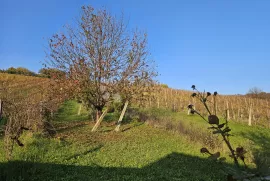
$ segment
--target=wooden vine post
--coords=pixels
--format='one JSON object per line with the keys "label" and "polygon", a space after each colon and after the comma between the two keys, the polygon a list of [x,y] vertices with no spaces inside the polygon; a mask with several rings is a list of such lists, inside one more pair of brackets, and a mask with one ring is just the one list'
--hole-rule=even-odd
{"label": "wooden vine post", "polygon": [[77,115],[81,115],[82,103],[81,104],[80,102],[78,111]]}
{"label": "wooden vine post", "polygon": [[116,132],[120,131],[121,122],[122,122],[124,116],[129,102],[127,101],[126,100],[124,107],[122,111],[119,119],[117,125],[115,129]]}
{"label": "wooden vine post", "polygon": [[252,103],[250,100],[249,112],[248,125],[251,126],[252,126]]}
{"label": "wooden vine post", "polygon": [[229,121],[231,119],[230,114],[229,103],[227,99],[226,103],[227,117]]}
{"label": "wooden vine post", "polygon": [[3,102],[0,98],[0,120],[2,118],[3,106]]}

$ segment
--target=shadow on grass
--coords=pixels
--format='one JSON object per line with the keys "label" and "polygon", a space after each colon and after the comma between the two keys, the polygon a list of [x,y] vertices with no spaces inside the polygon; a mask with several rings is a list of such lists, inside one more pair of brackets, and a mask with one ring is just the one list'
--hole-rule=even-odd
{"label": "shadow on grass", "polygon": [[246,133],[241,133],[242,136],[250,140],[255,144],[253,145],[258,145],[252,147],[252,152],[254,157],[254,161],[257,167],[258,172],[262,173],[263,174],[270,174],[270,134],[267,134],[269,135],[259,132],[250,132]]}
{"label": "shadow on grass", "polygon": [[124,132],[136,127],[140,126],[144,124],[144,122],[140,122],[140,123],[135,124],[131,126],[127,127],[123,129],[122,128],[122,132]]}
{"label": "shadow on grass", "polygon": [[36,163],[32,162],[16,161],[5,163],[0,163],[0,181],[9,180],[80,180],[90,181],[95,180],[170,180],[193,181],[214,181],[225,180],[226,176],[221,170],[222,166],[219,164],[212,161],[177,153],[171,153],[165,157],[151,164],[142,168],[131,168],[127,167],[123,168],[119,167],[102,167],[95,164],[92,164],[88,166],[82,166],[47,163]]}
{"label": "shadow on grass", "polygon": [[65,132],[70,131],[74,129],[79,128],[86,126],[86,123],[84,122],[75,122],[72,124],[65,124],[62,128],[60,125],[56,126],[56,128],[57,126],[56,131],[60,133],[62,132]]}
{"label": "shadow on grass", "polygon": [[[144,124],[144,122],[137,123],[131,124],[128,122],[129,123],[125,122],[121,124],[120,129],[121,131],[119,132],[124,132],[136,127],[140,126]],[[103,132],[103,133],[115,131],[115,129],[117,125],[118,124],[115,124],[111,125],[106,125],[102,127],[102,125],[101,125],[99,130],[97,131],[99,132]],[[128,127],[125,125],[129,125]]]}
{"label": "shadow on grass", "polygon": [[66,159],[67,161],[73,159],[77,159],[79,157],[87,155],[87,154],[95,152],[100,150],[103,146],[104,145],[100,145],[90,150],[88,150],[82,153],[76,154],[70,157],[69,157]]}

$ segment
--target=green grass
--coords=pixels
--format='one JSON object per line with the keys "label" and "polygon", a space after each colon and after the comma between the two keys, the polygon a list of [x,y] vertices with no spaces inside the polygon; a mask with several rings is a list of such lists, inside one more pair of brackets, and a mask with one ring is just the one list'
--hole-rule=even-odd
{"label": "green grass", "polygon": [[[76,115],[78,106],[75,101],[68,101],[63,106],[58,113],[57,122],[57,135],[53,138],[45,138],[39,135],[25,132],[20,140],[26,145],[23,147],[14,146],[13,160],[8,163],[5,157],[2,137],[0,143],[0,180],[180,180],[187,181],[198,180],[213,181],[226,180],[222,165],[211,160],[207,159],[207,155],[202,155],[199,151],[203,144],[195,140],[190,141],[189,137],[193,135],[182,135],[181,133],[164,128],[158,128],[139,122],[132,122],[121,126],[122,132],[114,132],[115,124],[106,123],[117,118],[117,116],[109,115],[98,130],[98,132],[92,133],[91,129],[94,123],[85,118],[86,111],[80,116]],[[254,142],[253,149],[249,149],[256,156],[265,158],[269,152],[269,131],[266,129],[250,127],[232,123],[233,134],[235,135],[232,139],[234,144],[250,144]],[[191,126],[196,132],[197,129],[206,130],[208,125],[196,116],[188,116],[183,113],[175,113],[164,110],[145,110],[144,114],[151,114],[156,118],[160,118],[170,120],[174,125],[182,121],[184,126]],[[232,161],[228,159],[224,166],[232,167]]]}
{"label": "green grass", "polygon": [[[25,148],[16,148],[14,152],[14,161],[9,163],[5,162],[0,163],[0,174],[16,179],[20,177],[26,180],[159,180],[198,180],[202,179],[207,180],[221,180],[224,176],[220,169],[220,165],[211,161],[206,160],[204,156],[199,154],[199,151],[190,144],[184,143],[184,139],[179,134],[170,133],[144,125],[138,126],[120,133],[110,132],[104,132],[90,133],[91,126],[84,125],[84,126],[59,133],[58,136],[64,139],[48,139],[30,134],[25,134],[23,140],[25,144]],[[131,125],[125,125],[125,129]]]}
{"label": "green grass", "polygon": [[[255,126],[249,126],[245,124],[237,122],[229,121],[229,126],[232,130],[230,140],[234,148],[243,146],[247,151],[246,157],[246,161],[250,167],[257,167],[260,172],[266,173],[270,173],[270,146],[270,132],[268,128],[266,128]],[[167,125],[164,122],[170,122],[178,130],[177,126],[179,123],[187,130],[192,130],[187,132],[189,134],[185,136],[188,141],[194,142],[203,147],[209,148],[209,145],[202,143],[201,139],[197,138],[203,136],[212,135],[211,130],[208,129],[209,125],[197,115],[188,115],[182,112],[175,112],[164,110],[151,109],[146,111],[149,114],[161,120],[165,129]],[[228,157],[229,151],[225,144],[219,145],[219,142],[213,150],[209,149],[213,152],[216,151],[221,151],[224,157],[225,155],[231,164],[233,160]],[[224,122],[224,119],[221,119],[221,122]],[[171,128],[167,130],[175,130]],[[220,136],[218,140],[221,140]]]}
{"label": "green grass", "polygon": [[60,122],[77,121],[84,121],[89,120],[89,114],[86,109],[82,105],[81,114],[82,115],[78,115],[78,111],[80,106],[80,104],[73,100],[69,100],[71,101],[66,101],[60,108],[56,114],[55,121]]}

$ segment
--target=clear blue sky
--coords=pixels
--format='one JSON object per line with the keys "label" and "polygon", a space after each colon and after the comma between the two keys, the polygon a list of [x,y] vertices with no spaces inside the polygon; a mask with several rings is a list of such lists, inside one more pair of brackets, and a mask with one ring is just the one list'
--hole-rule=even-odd
{"label": "clear blue sky", "polygon": [[73,1],[63,0],[0,0],[0,69],[11,67],[23,66],[37,72],[42,66],[40,62],[44,60],[46,41],[52,34],[62,30],[63,25],[72,23],[75,17],[79,15],[81,5],[89,4],[97,8],[104,6],[114,14],[119,14],[123,10],[131,28],[137,28],[148,31],[150,49],[153,57],[158,65],[159,81],[167,84],[171,87],[190,90],[193,83],[199,88],[211,91],[217,91],[224,94],[245,94],[249,88],[256,86],[269,93],[270,90],[270,0],[264,0],[173,0],[162,1],[158,0],[138,0],[134,1],[122,0],[98,0],[94,1],[80,0]]}

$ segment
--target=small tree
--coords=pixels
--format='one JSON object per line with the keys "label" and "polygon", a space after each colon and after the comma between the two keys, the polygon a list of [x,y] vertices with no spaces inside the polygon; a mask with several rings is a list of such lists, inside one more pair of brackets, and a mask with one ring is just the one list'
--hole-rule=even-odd
{"label": "small tree", "polygon": [[250,97],[255,98],[259,98],[261,93],[263,93],[262,89],[261,89],[257,87],[253,87],[249,89],[247,95]]}
{"label": "small tree", "polygon": [[43,68],[39,70],[39,76],[42,77],[46,77],[51,78],[55,77],[53,78],[59,77],[59,75],[60,75],[64,76],[65,74],[65,72],[61,72],[60,70],[52,68]]}
{"label": "small tree", "polygon": [[135,85],[136,82],[149,82],[156,74],[153,66],[153,62],[149,57],[147,49],[147,36],[137,31],[132,33],[128,31],[122,17],[118,18],[113,16],[106,10],[95,10],[90,6],[83,6],[81,15],[75,27],[67,26],[65,33],[55,34],[49,41],[49,49],[47,53],[47,57],[46,64],[51,68],[55,68],[64,72],[67,78],[75,82],[79,98],[88,108],[96,110],[96,121],[99,118],[105,105],[110,102],[114,94],[121,92],[125,88],[130,85]]}
{"label": "small tree", "polygon": [[34,76],[37,74],[33,72],[26,68],[22,67],[18,67],[16,70],[17,75],[18,74],[30,76]]}
{"label": "small tree", "polygon": [[248,94],[259,94],[264,91],[261,90],[263,89],[261,89],[257,87],[253,87],[249,89]]}
{"label": "small tree", "polygon": [[7,73],[12,74],[16,74],[17,72],[16,68],[12,67],[11,67],[7,69],[6,72]]}

